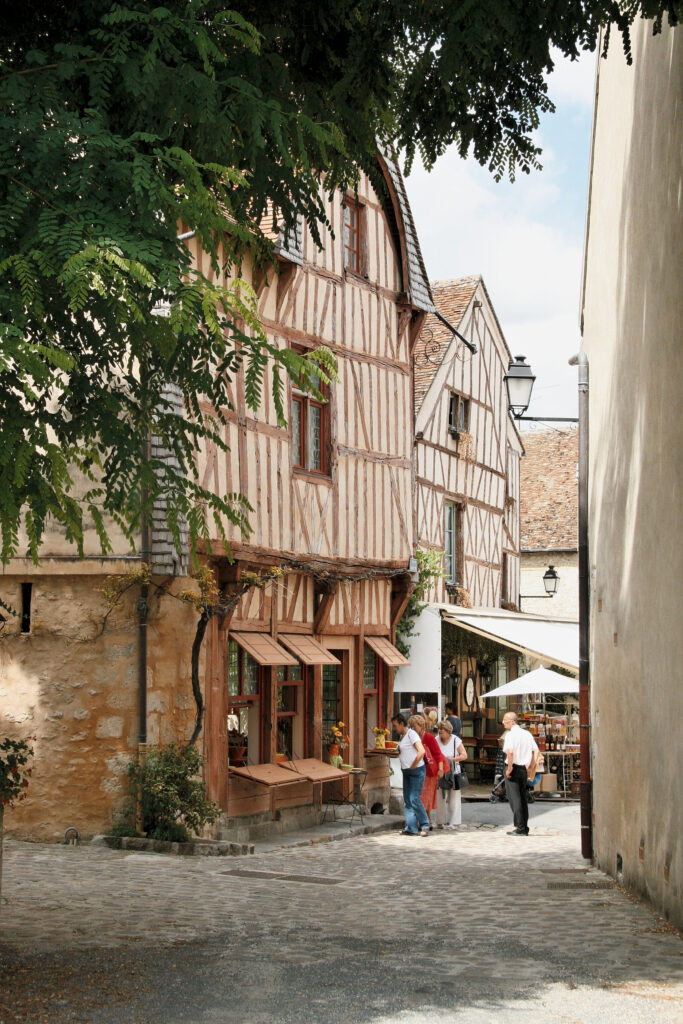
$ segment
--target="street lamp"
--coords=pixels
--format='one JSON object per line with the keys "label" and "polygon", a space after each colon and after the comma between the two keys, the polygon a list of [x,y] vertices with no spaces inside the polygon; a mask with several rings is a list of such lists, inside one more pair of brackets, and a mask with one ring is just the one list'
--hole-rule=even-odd
{"label": "street lamp", "polygon": [[520,418],[529,406],[531,395],[536,378],[526,361],[526,356],[519,355],[509,362],[508,371],[504,378],[507,391],[509,407],[516,419]]}
{"label": "street lamp", "polygon": [[551,564],[542,577],[545,591],[545,595],[519,595],[519,600],[531,599],[535,600],[540,599],[550,598],[554,597],[557,592],[560,577],[552,564]]}
{"label": "street lamp", "polygon": [[547,596],[553,597],[557,591],[559,580],[559,575],[551,563],[543,576],[543,581]]}

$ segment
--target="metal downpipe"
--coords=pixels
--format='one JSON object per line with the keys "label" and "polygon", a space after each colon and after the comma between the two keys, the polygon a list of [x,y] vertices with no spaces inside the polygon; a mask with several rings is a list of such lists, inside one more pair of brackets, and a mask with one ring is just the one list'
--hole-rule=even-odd
{"label": "metal downpipe", "polygon": [[579,702],[580,758],[581,763],[580,786],[581,853],[586,860],[593,860],[592,796],[592,784],[590,740],[590,579],[588,538],[589,404],[589,383],[588,360],[583,352],[569,360],[570,364],[578,366],[579,444],[578,517],[578,578],[579,600]]}

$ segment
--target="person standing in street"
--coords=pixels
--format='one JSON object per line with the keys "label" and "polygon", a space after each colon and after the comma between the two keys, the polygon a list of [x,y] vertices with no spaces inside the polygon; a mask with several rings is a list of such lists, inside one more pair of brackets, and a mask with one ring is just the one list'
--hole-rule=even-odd
{"label": "person standing in street", "polygon": [[426,773],[424,754],[424,747],[415,728],[415,715],[407,722],[401,714],[392,717],[392,725],[399,738],[398,751],[402,772],[406,825],[400,834],[415,836],[429,836],[430,823],[420,797]]}
{"label": "person standing in street", "polygon": [[455,706],[453,703],[450,702],[445,704],[445,719],[449,721],[452,727],[452,731],[455,736],[461,739],[462,737],[462,724],[461,719],[457,716]]}
{"label": "person standing in street", "polygon": [[528,820],[527,781],[529,769],[535,765],[538,748],[533,736],[519,726],[516,713],[507,712],[503,719],[503,728],[510,730],[505,738],[503,749],[506,756],[506,794],[513,813],[514,829],[506,834],[516,836],[525,836],[529,835]]}
{"label": "person standing in street", "polygon": [[433,817],[436,813],[437,807],[437,783],[450,766],[448,761],[439,748],[438,741],[430,731],[431,720],[427,721],[423,715],[418,715],[409,722],[415,729],[425,750],[425,758],[426,772],[420,799],[429,819],[429,830],[432,831],[434,824]]}
{"label": "person standing in street", "polygon": [[[463,771],[459,764],[467,759],[467,754],[464,746],[460,738],[453,734],[451,722],[445,719],[439,723],[437,742],[439,749],[456,775]],[[459,789],[443,789],[439,788],[437,796],[437,828],[456,829],[461,823],[461,794]]]}

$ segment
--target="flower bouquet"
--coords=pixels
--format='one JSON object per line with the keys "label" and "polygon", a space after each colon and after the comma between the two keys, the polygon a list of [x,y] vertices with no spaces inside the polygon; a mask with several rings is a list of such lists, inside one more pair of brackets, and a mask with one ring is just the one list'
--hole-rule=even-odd
{"label": "flower bouquet", "polygon": [[337,765],[341,764],[341,760],[340,751],[349,746],[349,736],[345,731],[345,724],[340,720],[337,724],[330,727],[329,731],[324,734],[323,741],[328,749],[330,760],[330,764]]}
{"label": "flower bouquet", "polygon": [[386,740],[391,734],[390,730],[385,727],[379,726],[375,726],[372,730],[375,736],[376,749],[385,749]]}

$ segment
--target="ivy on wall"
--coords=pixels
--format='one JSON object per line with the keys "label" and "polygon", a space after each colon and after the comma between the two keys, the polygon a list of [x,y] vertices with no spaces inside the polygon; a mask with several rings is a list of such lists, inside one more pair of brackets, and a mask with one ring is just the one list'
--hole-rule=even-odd
{"label": "ivy on wall", "polygon": [[414,629],[416,621],[426,606],[423,599],[435,580],[443,578],[444,574],[442,567],[443,551],[417,549],[416,554],[418,566],[418,581],[408,603],[401,619],[396,627],[396,648],[408,658],[410,654],[410,638],[417,635]]}

